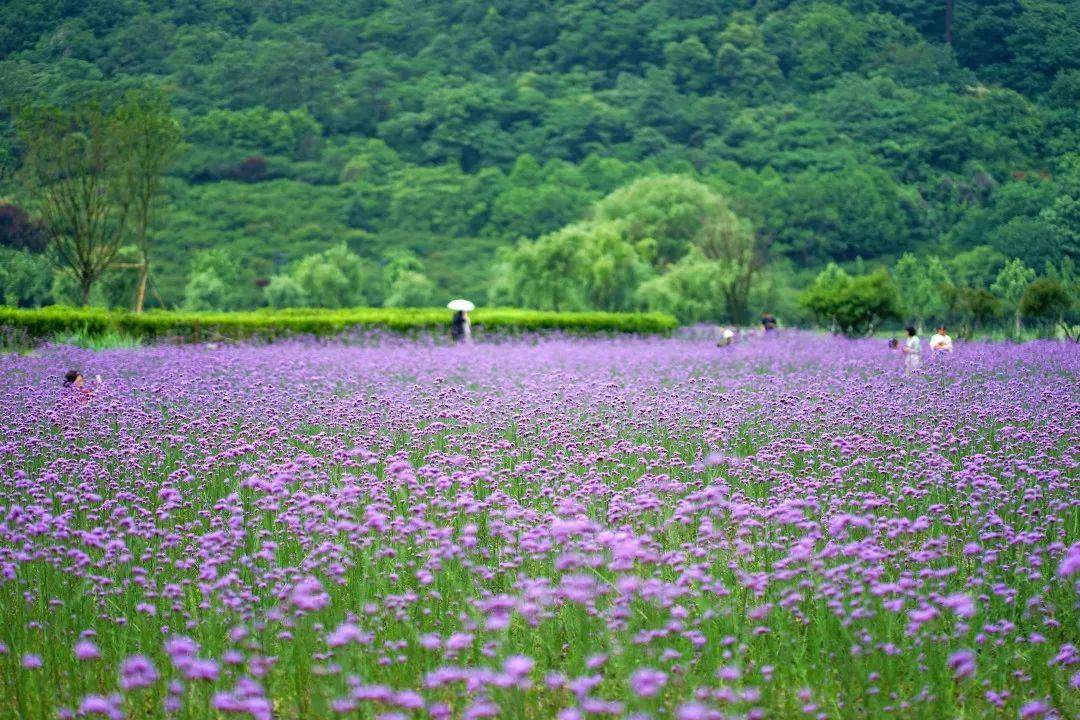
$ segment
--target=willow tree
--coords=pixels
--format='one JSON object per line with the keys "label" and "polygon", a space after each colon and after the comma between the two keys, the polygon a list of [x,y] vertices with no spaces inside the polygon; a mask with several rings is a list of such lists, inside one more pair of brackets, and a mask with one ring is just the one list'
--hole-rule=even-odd
{"label": "willow tree", "polygon": [[123,240],[129,207],[125,193],[119,192],[118,167],[120,156],[115,130],[115,115],[105,112],[97,103],[87,103],[68,111],[49,106],[28,109],[19,117],[18,132],[24,148],[22,174],[29,191],[35,199],[38,214],[46,231],[57,263],[72,273],[80,289],[82,305],[87,305],[93,285],[110,266]]}
{"label": "willow tree", "polygon": [[715,265],[717,284],[725,302],[729,316],[736,325],[744,325],[748,318],[749,296],[763,264],[763,248],[749,221],[735,214],[717,194],[714,201],[716,206],[710,219],[702,225],[694,241],[704,256]]}
{"label": "willow tree", "polygon": [[[635,249],[639,257],[650,260],[654,270],[662,275],[678,265],[680,280],[668,285],[663,293],[669,294],[695,271],[703,274],[702,282],[691,282],[692,287],[712,286],[722,296],[731,320],[740,325],[747,321],[750,293],[762,267],[763,253],[760,240],[747,220],[738,216],[723,196],[708,186],[690,177],[679,175],[660,175],[641,179],[610,194],[595,206],[593,214],[601,222],[617,223],[621,230],[623,240]],[[655,293],[664,283],[655,282],[647,291]],[[684,262],[694,247],[701,252]]]}
{"label": "willow tree", "polygon": [[175,159],[181,147],[182,136],[179,125],[170,115],[169,103],[165,95],[157,90],[140,90],[128,94],[115,113],[113,128],[118,150],[118,190],[121,195],[121,202],[129,208],[130,229],[140,257],[138,265],[139,278],[134,303],[135,312],[142,312],[145,298],[150,265],[151,242],[149,232],[162,194],[165,172]]}

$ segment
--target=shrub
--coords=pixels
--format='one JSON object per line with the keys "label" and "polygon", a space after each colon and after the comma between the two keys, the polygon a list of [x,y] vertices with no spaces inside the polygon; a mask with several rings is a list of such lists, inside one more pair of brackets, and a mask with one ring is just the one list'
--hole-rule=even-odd
{"label": "shrub", "polygon": [[[89,307],[51,306],[39,309],[0,307],[0,326],[40,339],[79,333],[88,336],[116,333],[147,340],[169,337],[197,341],[213,338],[230,339],[262,338],[269,339],[297,334],[332,336],[355,328],[378,328],[394,332],[441,331],[447,327],[451,316],[449,310],[436,308],[362,308],[323,311],[310,309],[270,310],[251,312],[191,312],[151,311],[140,314]],[[659,313],[616,313],[594,312],[567,313],[495,308],[471,312],[473,327],[481,330],[517,332],[547,330],[560,330],[578,333],[627,333],[666,334],[678,326],[674,317]]]}
{"label": "shrub", "polygon": [[1030,284],[1025,290],[1020,300],[1019,311],[1022,317],[1036,324],[1044,331],[1048,331],[1060,324],[1064,325],[1070,320],[1069,315],[1074,306],[1073,298],[1066,287],[1055,278],[1039,278]]}
{"label": "shrub", "polygon": [[802,297],[802,302],[822,323],[827,324],[849,336],[856,336],[869,333],[884,320],[898,317],[898,301],[896,291],[891,279],[885,271],[881,270],[865,275],[851,276],[831,262],[818,277],[813,285]]}

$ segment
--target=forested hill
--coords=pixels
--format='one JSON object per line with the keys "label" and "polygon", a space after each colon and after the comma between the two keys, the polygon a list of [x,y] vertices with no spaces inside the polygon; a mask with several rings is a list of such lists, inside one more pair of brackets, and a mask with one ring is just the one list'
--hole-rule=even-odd
{"label": "forested hill", "polygon": [[[10,124],[15,109],[34,103],[65,104],[152,81],[167,87],[189,146],[171,171],[168,208],[156,233],[154,276],[167,303],[180,303],[188,276],[204,249],[226,249],[240,268],[234,305],[257,305],[260,285],[304,256],[344,242],[374,268],[402,262],[446,291],[483,298],[498,249],[555,230],[581,217],[593,202],[638,177],[660,172],[692,175],[723,193],[767,241],[777,268],[787,261],[794,283],[829,260],[890,262],[905,250],[948,256],[986,244],[1037,268],[1080,250],[1080,3],[1073,0],[849,0],[838,2],[766,0],[522,0],[393,2],[337,0],[6,0],[0,7],[1,152],[9,168],[19,164]],[[386,288],[373,281],[367,300],[380,303]],[[0,194],[20,199],[12,182]]]}

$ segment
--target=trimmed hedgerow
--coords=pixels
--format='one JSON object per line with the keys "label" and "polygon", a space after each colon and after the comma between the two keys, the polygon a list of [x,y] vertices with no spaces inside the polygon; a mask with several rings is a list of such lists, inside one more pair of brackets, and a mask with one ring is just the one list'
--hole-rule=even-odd
{"label": "trimmed hedgerow", "polygon": [[[144,339],[174,338],[191,341],[219,338],[225,339],[272,338],[293,335],[333,336],[357,328],[381,329],[397,332],[436,331],[447,327],[451,314],[449,310],[428,308],[359,308],[343,310],[296,309],[245,312],[193,312],[151,311],[140,314],[117,310],[52,306],[40,309],[0,308],[0,327],[20,331],[32,338],[45,338],[74,333],[93,335],[116,332]],[[558,312],[492,308],[477,310],[469,314],[474,327],[486,331],[506,331],[513,332],[555,330],[583,333],[621,333],[666,334],[678,325],[672,316],[658,313]]]}

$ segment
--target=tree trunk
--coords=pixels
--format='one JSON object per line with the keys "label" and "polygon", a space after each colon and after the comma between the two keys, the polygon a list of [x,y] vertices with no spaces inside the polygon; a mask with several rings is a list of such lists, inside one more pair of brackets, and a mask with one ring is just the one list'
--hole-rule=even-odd
{"label": "tree trunk", "polygon": [[1021,333],[1021,317],[1019,309],[1015,313],[1014,321],[1015,319],[1015,328],[1014,330],[1016,339],[1019,340]]}
{"label": "tree trunk", "polygon": [[148,275],[148,262],[144,260],[139,270],[139,282],[136,295],[134,309],[134,313],[142,313],[145,299]]}
{"label": "tree trunk", "polygon": [[81,302],[81,306],[85,307],[89,305],[89,298],[91,290],[91,283],[84,278],[80,278]]}
{"label": "tree trunk", "polygon": [[741,327],[745,325],[746,317],[746,303],[741,297],[737,297],[731,304],[731,313],[733,321],[737,326]]}
{"label": "tree trunk", "polygon": [[738,281],[728,285],[723,288],[723,293],[726,304],[733,323],[738,326],[743,326],[746,320],[748,307],[749,281],[744,283]]}

